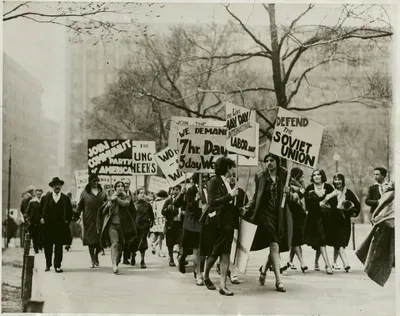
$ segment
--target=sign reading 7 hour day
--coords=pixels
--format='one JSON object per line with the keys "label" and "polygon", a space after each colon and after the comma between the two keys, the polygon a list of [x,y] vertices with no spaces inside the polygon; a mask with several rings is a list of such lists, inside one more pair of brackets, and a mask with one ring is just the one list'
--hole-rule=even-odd
{"label": "sign reading 7 hour day", "polygon": [[228,154],[225,147],[226,141],[226,127],[204,126],[200,127],[192,126],[187,126],[183,131],[179,133],[180,137],[178,142],[179,162],[179,168],[184,171],[198,173],[214,173],[215,162],[219,157]]}
{"label": "sign reading 7 hour day", "polygon": [[318,158],[324,130],[324,126],[321,124],[308,118],[282,108],[279,108],[272,140],[270,148],[270,152],[281,157],[310,168],[316,168]]}

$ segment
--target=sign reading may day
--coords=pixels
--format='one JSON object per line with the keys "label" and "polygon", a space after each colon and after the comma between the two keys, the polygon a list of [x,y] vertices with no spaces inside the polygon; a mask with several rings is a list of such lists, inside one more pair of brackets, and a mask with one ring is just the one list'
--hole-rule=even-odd
{"label": "sign reading may day", "polygon": [[255,112],[242,107],[237,106],[226,101],[226,117],[227,139],[227,150],[231,152],[250,157],[254,157],[258,142],[256,135],[256,114]]}
{"label": "sign reading may day", "polygon": [[278,114],[276,120],[274,132],[270,148],[270,152],[281,157],[310,168],[315,168],[317,163],[323,135],[324,129],[323,125],[308,118],[282,108],[279,108]]}
{"label": "sign reading may day", "polygon": [[178,163],[178,156],[175,150],[171,149],[170,147],[166,147],[165,149],[159,152],[154,155],[155,160],[165,176],[170,186],[173,187],[185,180],[185,174],[179,170]]}
{"label": "sign reading may day", "polygon": [[88,164],[89,174],[110,175],[132,175],[132,145],[131,140],[118,140],[100,139],[92,140],[88,139]]}
{"label": "sign reading may day", "polygon": [[155,151],[155,141],[132,141],[132,175],[152,175],[157,174],[157,165],[153,158]]}
{"label": "sign reading may day", "polygon": [[194,126],[188,126],[179,133],[180,138],[178,143],[179,161],[179,169],[187,172],[202,173],[214,173],[215,162],[219,157],[228,154],[225,147],[226,143],[226,135],[227,131],[225,127],[207,126],[200,127]]}

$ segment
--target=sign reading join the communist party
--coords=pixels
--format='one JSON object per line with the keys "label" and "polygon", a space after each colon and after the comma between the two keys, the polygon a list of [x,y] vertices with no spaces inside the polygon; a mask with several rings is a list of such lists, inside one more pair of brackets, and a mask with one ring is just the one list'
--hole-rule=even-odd
{"label": "sign reading join the communist party", "polygon": [[318,158],[324,130],[324,126],[321,124],[308,118],[282,108],[279,108],[278,114],[276,120],[274,132],[270,147],[270,152],[281,157],[310,168],[316,168]]}
{"label": "sign reading join the communist party", "polygon": [[155,141],[132,141],[132,175],[152,175],[157,174],[157,165],[153,157],[155,153]]}
{"label": "sign reading join the communist party", "polygon": [[227,139],[227,150],[231,152],[250,157],[255,157],[258,140],[256,136],[256,114],[255,112],[242,107],[237,106],[226,101],[226,117]]}
{"label": "sign reading join the communist party", "polygon": [[226,127],[206,126],[199,127],[197,126],[186,126],[179,134],[180,137],[178,143],[179,163],[179,167],[182,171],[198,173],[214,173],[215,162],[219,157],[228,154],[225,147],[226,143]]}
{"label": "sign reading join the communist party", "polygon": [[132,140],[119,140],[99,139],[94,140],[88,140],[88,164],[89,174],[110,175],[132,175]]}

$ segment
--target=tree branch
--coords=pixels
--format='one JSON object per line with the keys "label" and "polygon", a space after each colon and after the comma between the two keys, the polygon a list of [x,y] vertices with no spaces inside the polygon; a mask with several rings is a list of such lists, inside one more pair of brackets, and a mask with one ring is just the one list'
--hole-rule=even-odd
{"label": "tree branch", "polygon": [[22,3],[15,7],[11,10],[3,14],[3,18],[4,17],[7,15],[8,15],[17,10],[23,6],[28,5],[26,4],[30,3],[30,1],[29,1]]}

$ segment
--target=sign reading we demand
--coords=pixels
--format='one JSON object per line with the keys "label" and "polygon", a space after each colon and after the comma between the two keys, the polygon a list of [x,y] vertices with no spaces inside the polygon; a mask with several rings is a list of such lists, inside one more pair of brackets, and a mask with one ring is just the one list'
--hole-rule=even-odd
{"label": "sign reading we demand", "polygon": [[281,157],[289,160],[295,163],[303,165],[310,168],[316,168],[324,130],[324,126],[321,124],[308,118],[282,108],[279,108],[278,115],[276,120],[274,132],[270,148],[270,153],[274,154]]}

